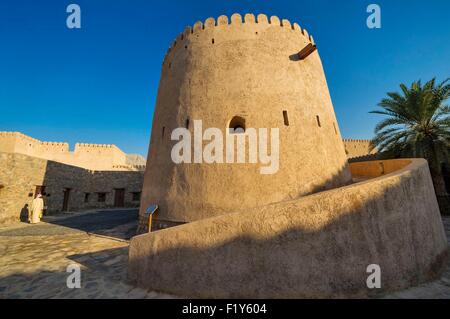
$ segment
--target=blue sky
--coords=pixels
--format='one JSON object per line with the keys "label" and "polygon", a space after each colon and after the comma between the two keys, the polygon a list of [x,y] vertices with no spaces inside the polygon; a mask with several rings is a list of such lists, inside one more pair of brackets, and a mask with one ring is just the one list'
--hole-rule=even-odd
{"label": "blue sky", "polygon": [[[427,80],[435,76],[440,80],[450,76],[450,0],[389,0],[385,1],[341,0],[216,0],[212,1],[76,0],[67,1],[59,0],[0,0],[0,131],[19,131],[43,140],[70,142],[72,149],[75,142],[115,144],[127,152],[146,155],[162,60],[166,50],[177,34],[196,21],[225,14],[229,16],[235,12],[274,15],[297,22],[314,36],[321,56],[342,135],[349,138],[371,138],[375,124],[381,118],[368,113],[388,91],[397,90],[399,82],[409,83],[417,79]],[[66,27],[66,7],[71,3],[79,4],[82,11],[82,29],[72,31]],[[366,27],[366,6],[371,3],[380,4],[382,12],[382,29],[371,30]]]}

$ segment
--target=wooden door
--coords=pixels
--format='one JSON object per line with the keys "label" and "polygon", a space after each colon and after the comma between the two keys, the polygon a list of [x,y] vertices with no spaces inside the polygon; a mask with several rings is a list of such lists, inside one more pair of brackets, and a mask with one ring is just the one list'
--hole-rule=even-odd
{"label": "wooden door", "polygon": [[124,203],[125,189],[115,189],[115,193],[114,204],[115,207],[123,207],[125,206]]}
{"label": "wooden door", "polygon": [[62,211],[68,211],[68,206],[70,195],[70,190],[69,188],[65,188],[63,192],[63,204]]}

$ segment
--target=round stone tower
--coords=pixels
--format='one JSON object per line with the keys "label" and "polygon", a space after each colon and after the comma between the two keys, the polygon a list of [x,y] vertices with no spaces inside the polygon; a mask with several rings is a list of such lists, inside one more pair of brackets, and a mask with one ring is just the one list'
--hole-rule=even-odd
{"label": "round stone tower", "polygon": [[[141,217],[149,205],[156,204],[160,207],[154,220],[170,223],[189,222],[222,214],[294,199],[304,195],[349,184],[351,177],[347,165],[347,159],[332,104],[320,58],[311,36],[297,24],[273,16],[269,19],[263,13],[257,16],[233,14],[230,22],[227,17],[211,18],[187,28],[175,40],[164,59],[153,121],[152,132],[141,202]],[[230,164],[224,163],[174,163],[171,158],[172,147],[179,142],[171,139],[171,132],[178,127],[187,128],[193,136],[195,120],[202,120],[202,128],[219,128],[225,137],[230,134],[228,127],[279,129],[279,170],[273,174],[261,174],[261,163]]]}

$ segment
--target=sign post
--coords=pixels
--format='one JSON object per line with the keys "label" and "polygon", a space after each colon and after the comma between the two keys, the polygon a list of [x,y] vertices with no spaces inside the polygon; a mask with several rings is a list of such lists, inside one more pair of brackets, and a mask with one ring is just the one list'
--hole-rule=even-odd
{"label": "sign post", "polygon": [[150,206],[146,209],[146,213],[148,216],[148,232],[151,232],[152,218],[153,214],[157,211],[158,207],[159,206],[155,204]]}

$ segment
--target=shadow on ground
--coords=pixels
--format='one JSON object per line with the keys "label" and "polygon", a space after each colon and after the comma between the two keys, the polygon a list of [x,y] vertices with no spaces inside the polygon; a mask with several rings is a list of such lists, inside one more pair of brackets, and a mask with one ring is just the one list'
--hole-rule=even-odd
{"label": "shadow on ground", "polygon": [[68,228],[80,230],[89,233],[119,238],[128,240],[135,235],[138,218],[138,212],[137,208],[132,210],[127,210],[99,211],[95,213],[76,216],[49,221],[48,222],[52,224]]}
{"label": "shadow on ground", "polygon": [[0,236],[37,236],[64,235],[78,232],[82,232],[121,239],[128,240],[136,234],[138,215],[138,209],[124,210],[104,210],[91,213],[76,215],[68,217],[63,215],[47,216],[43,218],[43,223],[35,225],[31,225],[24,223],[22,227],[0,231]]}
{"label": "shadow on ground", "polygon": [[70,274],[63,269],[60,271],[51,271],[47,270],[30,273],[16,273],[0,279],[0,297],[9,299],[22,298],[145,298],[148,293],[147,290],[137,289],[127,283],[127,275],[128,247],[123,247],[82,254],[78,254],[65,257],[81,266],[81,287],[78,289],[71,289],[67,287],[67,279]]}

